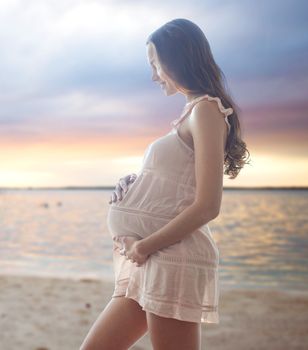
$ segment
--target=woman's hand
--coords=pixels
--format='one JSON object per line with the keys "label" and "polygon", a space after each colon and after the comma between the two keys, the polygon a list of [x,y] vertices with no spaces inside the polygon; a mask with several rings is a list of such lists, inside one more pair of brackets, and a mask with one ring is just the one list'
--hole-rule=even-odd
{"label": "woman's hand", "polygon": [[120,251],[120,255],[125,255],[127,259],[131,260],[133,263],[137,263],[137,267],[139,267],[148,259],[149,255],[145,255],[141,253],[139,247],[139,243],[140,239],[134,237],[128,236],[121,236],[117,237],[112,238],[114,241],[122,244],[122,248]]}
{"label": "woman's hand", "polygon": [[112,194],[110,198],[109,203],[110,205],[112,202],[116,202],[119,198],[119,200],[122,200],[123,196],[122,197],[122,192],[123,190],[125,194],[129,188],[129,184],[133,183],[136,180],[137,176],[135,173],[133,173],[121,178],[120,178],[119,182],[116,184],[115,189]]}

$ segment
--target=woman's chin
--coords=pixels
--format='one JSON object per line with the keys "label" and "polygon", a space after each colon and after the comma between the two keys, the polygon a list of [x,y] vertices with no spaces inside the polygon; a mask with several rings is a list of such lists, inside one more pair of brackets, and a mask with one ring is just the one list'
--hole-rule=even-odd
{"label": "woman's chin", "polygon": [[175,91],[168,89],[163,89],[163,91],[165,94],[165,95],[169,96],[174,95],[178,92],[176,91]]}
{"label": "woman's chin", "polygon": [[166,84],[162,85],[161,84],[161,88],[164,93],[168,95],[169,94],[169,90],[166,85]]}

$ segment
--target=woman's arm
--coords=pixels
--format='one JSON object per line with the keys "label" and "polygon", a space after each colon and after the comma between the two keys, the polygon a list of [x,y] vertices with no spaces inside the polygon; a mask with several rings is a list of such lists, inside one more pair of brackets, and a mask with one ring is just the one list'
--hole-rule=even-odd
{"label": "woman's arm", "polygon": [[221,202],[223,185],[223,175],[224,149],[226,126],[222,113],[218,110],[215,102],[206,101],[201,101],[194,107],[189,119],[188,125],[192,135],[194,143],[196,187],[196,195],[193,204],[186,208],[178,215],[160,229],[142,240],[138,241],[138,248],[142,254],[151,254],[163,248],[171,245],[183,239],[186,235],[190,234],[203,225],[214,219],[219,214]]}

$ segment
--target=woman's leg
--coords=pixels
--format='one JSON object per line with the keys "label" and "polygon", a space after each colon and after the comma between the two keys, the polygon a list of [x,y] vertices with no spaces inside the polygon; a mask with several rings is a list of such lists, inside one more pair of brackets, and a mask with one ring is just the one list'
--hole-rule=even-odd
{"label": "woman's leg", "polygon": [[147,323],[145,310],[144,312],[141,306],[133,299],[122,296],[112,298],[97,319],[88,333],[79,350],[126,350],[147,332]]}
{"label": "woman's leg", "polygon": [[146,311],[146,315],[149,333],[153,348],[153,350],[201,350],[201,324],[196,322],[189,322],[171,318],[161,317],[157,315],[150,312]]}

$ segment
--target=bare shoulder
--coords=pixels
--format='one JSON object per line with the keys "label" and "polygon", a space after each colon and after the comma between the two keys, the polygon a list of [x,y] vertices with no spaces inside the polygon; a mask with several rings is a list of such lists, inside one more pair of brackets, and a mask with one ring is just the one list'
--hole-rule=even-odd
{"label": "bare shoulder", "polygon": [[187,127],[191,135],[192,139],[194,139],[194,134],[198,131],[206,135],[213,132],[217,135],[217,134],[221,134],[223,138],[225,144],[226,144],[227,134],[227,125],[224,119],[224,115],[219,109],[215,101],[201,100],[194,106],[188,119]]}
{"label": "bare shoulder", "polygon": [[215,122],[219,125],[224,125],[225,123],[223,119],[224,115],[221,112],[217,106],[217,103],[214,101],[203,100],[199,102],[192,108],[191,114],[189,119],[190,121],[190,125],[193,126],[196,124],[200,125],[200,123],[205,125],[209,123],[215,123]]}

